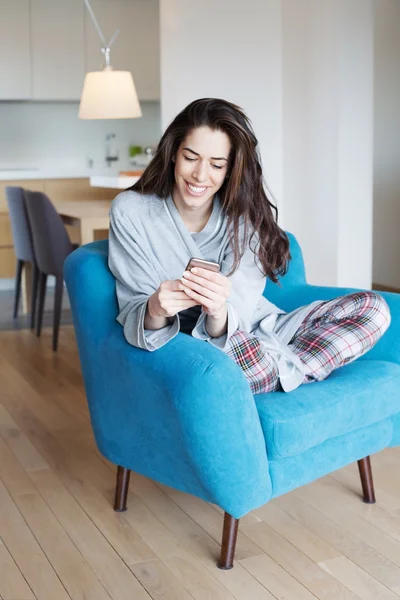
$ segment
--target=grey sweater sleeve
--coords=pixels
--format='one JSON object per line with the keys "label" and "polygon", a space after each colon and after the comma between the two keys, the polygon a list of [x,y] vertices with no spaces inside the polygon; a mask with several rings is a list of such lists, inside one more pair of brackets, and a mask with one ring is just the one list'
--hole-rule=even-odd
{"label": "grey sweater sleeve", "polygon": [[158,288],[160,284],[150,257],[146,255],[137,230],[129,214],[119,209],[117,204],[113,204],[110,214],[109,250],[109,267],[116,280],[116,290],[120,313],[117,319],[124,329],[124,334],[128,342],[137,347],[152,351],[156,350],[178,334],[180,326],[178,315],[172,319],[170,325],[156,331],[144,329],[144,322],[148,299]]}

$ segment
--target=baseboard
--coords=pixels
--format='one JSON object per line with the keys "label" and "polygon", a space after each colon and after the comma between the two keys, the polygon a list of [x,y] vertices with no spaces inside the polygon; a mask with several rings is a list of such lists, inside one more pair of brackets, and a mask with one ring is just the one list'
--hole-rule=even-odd
{"label": "baseboard", "polygon": [[14,289],[15,280],[13,279],[0,278],[0,291],[3,291],[10,290]]}
{"label": "baseboard", "polygon": [[384,291],[396,293],[400,293],[400,288],[391,286],[383,285],[384,284],[373,283],[372,285],[372,289],[378,291]]}

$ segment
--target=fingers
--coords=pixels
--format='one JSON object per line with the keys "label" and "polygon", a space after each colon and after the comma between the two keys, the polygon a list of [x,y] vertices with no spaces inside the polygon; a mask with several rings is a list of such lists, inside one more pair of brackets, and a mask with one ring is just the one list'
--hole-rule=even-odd
{"label": "fingers", "polygon": [[180,280],[169,280],[162,283],[160,287],[159,297],[161,301],[170,303],[174,303],[179,300],[188,300],[187,296],[184,291],[184,286]]}
{"label": "fingers", "polygon": [[198,303],[194,302],[189,303],[191,304],[178,304],[171,308],[170,313],[172,313],[167,316],[172,316],[176,315],[176,314],[194,307],[198,305]]}
{"label": "fingers", "polygon": [[184,286],[184,291],[188,296],[198,302],[209,315],[219,315],[226,305],[226,301],[230,294],[231,283],[229,279],[223,275],[199,268],[193,268],[190,272],[185,271],[181,280]]}
{"label": "fingers", "polygon": [[206,289],[213,293],[220,294],[224,290],[221,286],[216,283],[212,281],[197,275],[195,275],[188,271],[184,271],[181,281],[186,288],[189,285],[190,288],[200,292],[200,288]]}
{"label": "fingers", "polygon": [[192,267],[194,268],[189,271],[194,275],[198,275],[198,276],[213,282],[222,285],[223,280],[227,278],[223,275],[220,273],[215,273],[215,271],[211,271],[208,269],[202,269],[198,267]]}
{"label": "fingers", "polygon": [[187,300],[189,301],[185,302],[182,302],[176,305],[177,312],[191,308],[199,305],[200,304],[196,301],[188,298]]}
{"label": "fingers", "polygon": [[[221,275],[218,283],[210,279],[185,271],[181,280],[185,288],[185,293],[189,289],[213,301],[213,302],[223,304],[230,295],[230,282],[226,277]],[[210,273],[211,276],[218,275],[214,273]],[[206,273],[206,270],[199,270]]]}
{"label": "fingers", "polygon": [[183,286],[180,280],[166,280],[160,284],[158,291],[153,295],[156,299],[156,309],[153,311],[156,316],[173,316],[179,312],[196,306],[199,303],[194,299],[189,297],[183,290]]}
{"label": "fingers", "polygon": [[179,298],[175,297],[176,298],[171,299],[171,305],[176,306],[189,304],[193,304],[194,300],[193,299],[188,297],[188,295],[184,292],[182,292],[182,296],[179,296]]}
{"label": "fingers", "polygon": [[198,298],[206,298],[212,301],[216,302],[226,300],[221,295],[205,287],[190,280],[186,280],[185,278],[182,278],[183,286],[184,293],[190,295],[188,292],[198,293]]}
{"label": "fingers", "polygon": [[[217,285],[224,287],[229,281],[225,275],[211,271],[207,269],[204,269],[196,267],[190,270],[189,273],[193,274],[193,276],[199,277]],[[189,272],[185,271],[185,274]]]}
{"label": "fingers", "polygon": [[222,275],[205,270],[195,268],[196,273],[185,271],[184,276],[181,280],[165,280],[160,286],[158,297],[160,305],[163,310],[166,314],[171,315],[189,308],[199,305],[203,306],[206,311],[211,314],[220,312],[221,308],[225,305],[226,300],[229,296],[231,283],[229,279]]}
{"label": "fingers", "polygon": [[[184,286],[185,293],[191,298],[196,300],[210,313],[219,314],[230,294],[231,283],[229,279],[223,275],[220,275],[219,278],[213,277],[219,273],[207,273],[205,269],[196,269],[197,272],[201,272],[211,276],[209,280],[199,274],[197,275],[191,272],[185,271],[181,280]],[[218,282],[214,281],[218,278]]]}
{"label": "fingers", "polygon": [[182,311],[183,311],[198,305],[198,303],[196,300],[186,297],[186,300],[180,300],[172,302],[168,305],[164,307],[165,315],[171,317]]}
{"label": "fingers", "polygon": [[167,280],[161,283],[160,287],[162,291],[167,293],[181,291],[182,289],[182,285],[181,281],[179,279],[175,280]]}
{"label": "fingers", "polygon": [[[217,312],[221,309],[221,306],[226,302],[221,302],[220,298],[218,298],[214,293],[214,298],[210,298],[199,293],[190,288],[185,288],[185,293],[192,299],[196,301],[196,303],[201,305],[212,313]],[[208,293],[212,294],[211,292]]]}
{"label": "fingers", "polygon": [[182,289],[178,292],[174,292],[172,298],[173,298],[173,302],[178,302],[182,300],[188,301],[188,297],[184,290],[184,286],[182,286]]}

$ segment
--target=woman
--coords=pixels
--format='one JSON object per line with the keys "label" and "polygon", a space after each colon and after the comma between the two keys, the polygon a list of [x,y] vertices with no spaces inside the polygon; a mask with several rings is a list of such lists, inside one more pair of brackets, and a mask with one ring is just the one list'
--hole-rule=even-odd
{"label": "woman", "polygon": [[[277,211],[264,191],[257,141],[248,118],[238,106],[219,99],[201,99],[193,102],[178,115],[164,133],[152,161],[136,184],[116,197],[111,210],[109,266],[116,278],[120,313],[117,320],[123,325],[126,339],[135,346],[151,351],[158,349],[182,331],[212,344],[228,354],[241,365],[254,393],[282,389],[290,392],[302,383],[325,379],[333,370],[363,354],[377,342],[390,323],[389,311],[384,299],[372,292],[360,292],[325,302],[318,301],[287,314],[265,298],[263,294],[267,276],[276,283],[278,275],[285,274],[290,256],[287,236],[276,223]],[[203,269],[184,270],[191,256],[217,262],[221,268],[219,273]]]}

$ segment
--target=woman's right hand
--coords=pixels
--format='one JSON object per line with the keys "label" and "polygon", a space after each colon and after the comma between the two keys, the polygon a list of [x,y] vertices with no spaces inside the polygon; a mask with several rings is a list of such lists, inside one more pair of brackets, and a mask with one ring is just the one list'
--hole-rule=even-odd
{"label": "woman's right hand", "polygon": [[175,316],[179,312],[198,305],[198,302],[188,297],[186,293],[183,290],[184,286],[180,280],[166,280],[161,283],[157,291],[149,298],[147,308],[148,316],[152,319],[157,319],[171,317]]}

